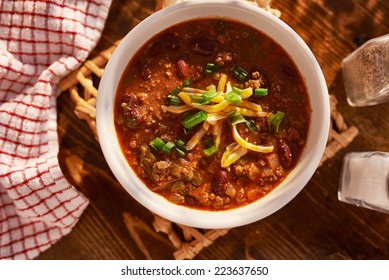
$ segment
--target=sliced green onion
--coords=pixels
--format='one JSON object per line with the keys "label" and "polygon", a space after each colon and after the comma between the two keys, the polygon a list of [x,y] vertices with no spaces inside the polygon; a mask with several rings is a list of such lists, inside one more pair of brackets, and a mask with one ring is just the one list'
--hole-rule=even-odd
{"label": "sliced green onion", "polygon": [[285,113],[279,111],[278,110],[276,114],[270,113],[268,117],[268,122],[271,126],[271,129],[277,133],[278,133],[279,129],[279,127],[282,121],[285,114]]}
{"label": "sliced green onion", "polygon": [[165,143],[161,138],[157,137],[156,138],[152,140],[149,144],[151,146],[156,150],[159,151],[162,149],[165,144]]}
{"label": "sliced green onion", "polygon": [[210,75],[208,74],[212,74],[216,72],[220,69],[220,66],[216,64],[212,63],[207,63],[206,67],[205,68],[205,74]]}
{"label": "sliced green onion", "polygon": [[214,142],[212,138],[210,137],[205,137],[207,138],[203,138],[203,146],[206,148],[208,148],[214,145]]}
{"label": "sliced green onion", "polygon": [[177,151],[178,156],[183,157],[186,155],[186,154],[187,153],[182,150],[178,148],[176,148],[176,153]]}
{"label": "sliced green onion", "polygon": [[182,120],[182,124],[186,129],[190,129],[197,125],[198,124],[206,120],[207,118],[207,113],[203,111],[200,111],[195,114],[188,117]]}
{"label": "sliced green onion", "polygon": [[235,110],[228,113],[227,116],[231,125],[233,125],[241,123],[246,122],[245,118],[243,116],[240,112],[239,110]]}
{"label": "sliced green onion", "polygon": [[218,147],[214,144],[214,142],[212,138],[205,138],[203,142],[203,146],[206,148],[203,151],[205,156],[209,157],[210,156],[211,156],[218,151]]}
{"label": "sliced green onion", "polygon": [[225,101],[226,100],[235,105],[236,104],[241,102],[242,100],[242,99],[241,95],[240,95],[234,91],[229,92],[225,97]]}
{"label": "sliced green onion", "polygon": [[257,96],[266,96],[268,93],[268,89],[266,88],[256,88],[254,91],[254,95]]}
{"label": "sliced green onion", "polygon": [[232,86],[233,91],[238,94],[241,95],[242,95],[242,89],[239,88],[234,86],[233,88]]}
{"label": "sliced green onion", "polygon": [[186,79],[185,79],[183,83],[183,87],[191,87],[192,83],[192,79],[188,78]]}
{"label": "sliced green onion", "polygon": [[176,95],[181,91],[179,87],[176,87],[170,91],[170,95]]}
{"label": "sliced green onion", "polygon": [[172,148],[176,147],[174,146],[176,145],[172,142],[170,141],[166,143],[162,148],[163,151],[168,154],[169,153],[171,152]]}
{"label": "sliced green onion", "polygon": [[169,100],[169,104],[174,106],[178,106],[181,105],[181,102],[179,97],[178,96],[169,94],[168,96],[167,96]]}
{"label": "sliced green onion", "polygon": [[249,77],[249,73],[241,67],[240,66],[236,66],[233,70],[233,76],[239,80],[239,81],[243,82],[247,81]]}
{"label": "sliced green onion", "polygon": [[213,84],[212,84],[206,87],[207,92],[208,91],[212,89],[215,89],[216,91],[216,86]]}
{"label": "sliced green onion", "polygon": [[216,89],[217,88],[213,87],[206,92],[202,94],[202,96],[203,100],[202,100],[201,104],[209,104],[212,99],[217,95]]}
{"label": "sliced green onion", "polygon": [[186,145],[184,141],[182,140],[178,140],[174,143],[176,144],[176,148],[179,149],[184,152],[187,152]]}
{"label": "sliced green onion", "polygon": [[254,120],[250,119],[252,120],[246,120],[246,124],[251,132],[256,131],[260,130],[259,129],[257,125]]}
{"label": "sliced green onion", "polygon": [[202,104],[203,100],[203,97],[198,95],[191,95],[190,98],[192,103],[195,103]]}
{"label": "sliced green onion", "polygon": [[204,155],[208,157],[212,156],[212,155],[218,151],[218,147],[214,145],[210,146],[209,148],[205,149],[204,150]]}
{"label": "sliced green onion", "polygon": [[177,106],[181,104],[181,102],[177,95],[181,91],[179,87],[174,87],[176,88],[172,89],[167,97],[170,105]]}

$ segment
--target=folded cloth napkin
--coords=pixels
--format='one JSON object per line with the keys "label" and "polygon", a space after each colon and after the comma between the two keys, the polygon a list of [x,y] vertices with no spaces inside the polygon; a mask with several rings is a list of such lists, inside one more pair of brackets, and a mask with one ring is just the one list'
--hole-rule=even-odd
{"label": "folded cloth napkin", "polygon": [[78,67],[87,57],[90,51],[96,44],[102,32],[111,2],[111,0],[8,0],[0,1],[0,259],[32,259],[49,247],[63,236],[69,233],[88,204],[88,199],[67,182],[61,171],[57,158],[59,149],[56,125],[56,99],[60,93],[57,84],[59,80]]}

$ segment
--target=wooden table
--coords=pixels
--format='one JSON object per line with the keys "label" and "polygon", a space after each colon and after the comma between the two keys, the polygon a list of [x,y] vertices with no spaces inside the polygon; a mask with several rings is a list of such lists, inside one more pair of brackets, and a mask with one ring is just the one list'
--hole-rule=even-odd
{"label": "wooden table", "polygon": [[[324,163],[317,171],[301,193],[289,204],[271,216],[252,224],[230,230],[228,234],[216,240],[214,244],[200,252],[195,258],[200,259],[389,259],[389,215],[339,202],[337,198],[338,183],[343,156],[348,152],[374,150],[389,151],[389,124],[388,117],[389,104],[363,108],[352,108],[346,103],[340,66],[343,58],[366,40],[389,32],[389,4],[387,0],[298,0],[273,0],[273,6],[282,12],[282,19],[300,35],[312,50],[322,68],[330,91],[338,100],[338,109],[349,125],[355,125],[360,132],[353,142]],[[116,181],[105,161],[99,146],[85,122],[78,119],[73,112],[74,105],[65,92],[58,100],[58,130],[60,142],[60,163],[66,177],[90,199],[90,204],[73,231],[41,255],[37,259],[144,259],[148,257],[155,259],[172,259],[175,249],[164,234],[156,233],[151,226],[153,215],[129,196]],[[114,0],[102,38],[91,57],[122,37],[139,22],[153,12],[155,3],[151,0]],[[136,245],[136,241],[123,222],[124,212],[148,251],[147,257]]]}

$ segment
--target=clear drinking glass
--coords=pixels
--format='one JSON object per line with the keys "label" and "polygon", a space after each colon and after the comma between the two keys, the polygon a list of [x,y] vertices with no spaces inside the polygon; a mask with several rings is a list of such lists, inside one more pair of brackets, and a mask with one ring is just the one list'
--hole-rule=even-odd
{"label": "clear drinking glass", "polygon": [[389,101],[389,34],[372,39],[368,41],[345,58],[342,63],[342,68],[343,80],[348,103],[352,106],[366,106],[373,105]]}
{"label": "clear drinking glass", "polygon": [[375,151],[373,152],[355,152],[349,153],[344,157],[338,192],[338,198],[340,201],[367,208],[386,213],[389,213],[389,153]]}

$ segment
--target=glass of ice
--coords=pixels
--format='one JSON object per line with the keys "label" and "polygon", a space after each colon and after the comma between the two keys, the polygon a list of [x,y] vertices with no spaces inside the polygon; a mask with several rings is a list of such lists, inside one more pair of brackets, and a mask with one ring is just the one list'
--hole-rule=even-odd
{"label": "glass of ice", "polygon": [[340,201],[367,208],[386,213],[389,213],[389,152],[375,152],[355,152],[349,153],[344,157],[338,192],[338,198]]}
{"label": "glass of ice", "polygon": [[372,39],[368,41],[345,58],[342,63],[342,70],[344,86],[348,102],[352,106],[366,106],[373,105],[389,101],[389,34]]}

